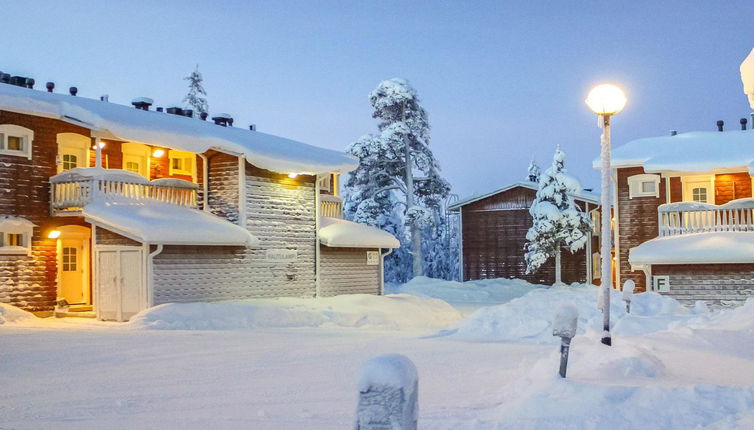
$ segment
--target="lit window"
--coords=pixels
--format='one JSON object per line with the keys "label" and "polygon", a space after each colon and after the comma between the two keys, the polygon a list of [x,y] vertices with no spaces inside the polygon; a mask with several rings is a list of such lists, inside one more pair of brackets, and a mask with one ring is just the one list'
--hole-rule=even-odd
{"label": "lit window", "polygon": [[63,154],[62,159],[62,170],[64,171],[69,170],[75,168],[77,168],[78,164],[78,158],[76,155],[70,154]]}
{"label": "lit window", "polygon": [[62,257],[63,271],[70,272],[75,272],[77,269],[77,248],[73,247],[64,247],[62,250]]}
{"label": "lit window", "polygon": [[31,149],[34,136],[34,132],[29,129],[15,125],[7,124],[2,124],[0,127],[0,154],[23,156],[31,159]]}
{"label": "lit window", "polygon": [[129,161],[125,163],[125,170],[135,173],[140,174],[140,166],[138,162],[130,161]]}
{"label": "lit window", "polygon": [[651,174],[640,174],[628,177],[629,194],[629,198],[642,197],[659,197],[659,184],[661,179],[659,175]]}
{"label": "lit window", "polygon": [[703,187],[699,187],[701,188],[693,188],[692,191],[692,200],[695,202],[703,203],[707,203],[707,189]]}
{"label": "lit window", "polygon": [[31,251],[31,240],[34,224],[23,218],[12,216],[8,216],[0,215],[0,254],[30,255]]}
{"label": "lit window", "polygon": [[193,153],[188,152],[171,150],[169,153],[169,175],[185,175],[193,177],[194,173],[195,157]]}

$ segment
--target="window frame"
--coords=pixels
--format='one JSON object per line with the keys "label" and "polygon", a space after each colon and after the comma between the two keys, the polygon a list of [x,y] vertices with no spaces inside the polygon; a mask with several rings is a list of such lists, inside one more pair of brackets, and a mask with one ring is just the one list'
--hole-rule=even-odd
{"label": "window frame", "polygon": [[139,165],[138,172],[134,172],[144,177],[149,180],[151,179],[151,147],[145,144],[134,142],[125,142],[121,144],[122,162],[121,169],[129,171],[126,167],[128,162],[135,162]]}
{"label": "window frame", "polygon": [[[31,255],[31,245],[33,234],[34,224],[25,219],[16,217],[10,217],[15,226],[7,227],[3,227],[3,222],[9,218],[0,216],[0,255]],[[7,245],[10,241],[11,235],[18,235],[21,242],[19,245]],[[17,221],[22,221],[23,225],[19,226]]]}
{"label": "window frame", "polygon": [[[195,180],[196,174],[196,155],[191,152],[175,150],[169,150],[168,159],[169,175],[171,176],[175,175],[190,176]],[[173,159],[178,159],[183,160],[181,168],[179,169],[173,167]],[[185,165],[187,159],[189,162],[190,166]]]}
{"label": "window frame", "polygon": [[[651,197],[660,198],[660,188],[661,176],[657,174],[639,174],[628,177],[629,195],[629,199],[641,197]],[[643,185],[649,182],[654,183],[654,191],[648,192],[643,190]]]}
{"label": "window frame", "polygon": [[[30,160],[32,157],[32,150],[34,138],[34,131],[24,127],[13,124],[0,124],[0,155],[21,156]],[[21,138],[22,146],[22,150],[14,150],[8,149],[8,137],[17,137]]]}

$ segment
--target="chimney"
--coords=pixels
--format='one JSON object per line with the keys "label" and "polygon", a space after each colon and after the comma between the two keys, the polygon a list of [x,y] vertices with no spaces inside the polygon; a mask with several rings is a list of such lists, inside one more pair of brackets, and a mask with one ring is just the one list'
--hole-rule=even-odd
{"label": "chimney", "polygon": [[144,97],[137,97],[139,98],[134,98],[131,102],[132,105],[137,109],[148,111],[150,106],[155,102],[150,98]]}
{"label": "chimney", "polygon": [[167,114],[181,115],[182,117],[183,113],[183,109],[179,107],[170,107],[166,109]]}
{"label": "chimney", "polygon": [[4,83],[9,84],[10,82],[11,75],[6,73],[2,73],[1,75],[0,73],[0,82]]}
{"label": "chimney", "polygon": [[55,87],[55,83],[53,82],[47,82],[46,85],[47,91],[51,93],[52,93]]}
{"label": "chimney", "polygon": [[256,131],[256,124],[251,124],[250,126],[249,124],[249,129],[252,131]]}
{"label": "chimney", "polygon": [[200,118],[201,120],[206,121],[207,117],[208,117],[208,113],[206,112],[201,112],[200,114]]}
{"label": "chimney", "polygon": [[32,89],[35,84],[35,79],[31,78],[29,78],[26,80],[26,84],[27,88]]}
{"label": "chimney", "polygon": [[670,136],[676,136],[677,134],[677,130],[670,130]]}
{"label": "chimney", "polygon": [[716,123],[717,127],[719,132],[722,132],[723,130],[724,125],[724,121],[722,120],[718,120]]}
{"label": "chimney", "polygon": [[193,110],[191,109],[184,109],[183,111],[183,115],[187,117],[193,118]]}
{"label": "chimney", "polygon": [[212,118],[215,124],[220,125],[225,127],[229,125],[232,126],[233,120],[233,118],[228,114],[222,113]]}
{"label": "chimney", "polygon": [[105,95],[100,96],[100,100],[105,102],[109,102],[109,95],[105,94]]}
{"label": "chimney", "polygon": [[27,87],[27,78],[19,76],[11,76],[8,83],[12,85],[23,87]]}
{"label": "chimney", "polygon": [[164,111],[163,107],[157,107],[156,110],[158,112],[162,112]]}
{"label": "chimney", "polygon": [[747,122],[748,122],[746,118],[741,118],[740,121],[741,126],[741,130],[746,130],[747,128]]}
{"label": "chimney", "polygon": [[77,87],[71,87],[69,88],[69,92],[72,96],[76,96],[78,91]]}

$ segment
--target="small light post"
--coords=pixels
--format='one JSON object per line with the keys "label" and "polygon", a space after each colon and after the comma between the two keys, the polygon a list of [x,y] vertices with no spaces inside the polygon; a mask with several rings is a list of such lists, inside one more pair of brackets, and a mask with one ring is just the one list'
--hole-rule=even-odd
{"label": "small light post", "polygon": [[623,285],[623,299],[626,304],[626,310],[630,315],[630,311],[631,303],[632,299],[635,288],[635,281],[628,279]]}
{"label": "small light post", "polygon": [[566,372],[571,340],[576,335],[578,320],[578,309],[572,304],[564,304],[559,307],[553,321],[553,336],[560,337],[561,339],[559,376],[566,378]]}
{"label": "small light post", "polygon": [[606,345],[611,345],[610,322],[610,294],[612,287],[611,252],[612,243],[611,232],[610,178],[610,144],[610,117],[622,111],[626,102],[626,97],[621,89],[613,85],[603,84],[594,88],[589,92],[586,103],[593,112],[598,115],[600,127],[604,130],[601,137],[601,205],[602,210],[601,223],[601,283],[603,294],[602,308],[603,312],[603,335],[601,342]]}

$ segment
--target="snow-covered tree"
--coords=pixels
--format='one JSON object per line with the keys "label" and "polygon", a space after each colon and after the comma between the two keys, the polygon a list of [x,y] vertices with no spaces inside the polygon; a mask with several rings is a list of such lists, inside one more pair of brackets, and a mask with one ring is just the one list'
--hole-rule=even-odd
{"label": "snow-covered tree", "polygon": [[533,225],[526,234],[527,239],[525,259],[527,264],[527,273],[532,273],[536,270],[551,257],[555,257],[555,284],[561,284],[561,251],[563,247],[573,253],[584,247],[591,231],[591,220],[579,207],[574,201],[573,195],[581,190],[581,186],[575,178],[567,174],[564,163],[565,155],[558,146],[555,152],[552,167],[548,169],[540,179],[536,197],[530,209],[530,213],[533,218]]}
{"label": "snow-covered tree", "polygon": [[528,173],[527,180],[531,182],[538,183],[540,179],[540,169],[536,162],[532,159],[528,168]]}
{"label": "snow-covered tree", "polygon": [[[357,221],[371,220],[367,223],[392,232],[388,225],[394,225],[393,230],[408,230],[406,234],[396,235],[402,240],[406,240],[410,243],[411,271],[414,277],[424,273],[422,234],[437,224],[437,215],[442,209],[442,203],[449,193],[450,186],[439,174],[439,167],[429,147],[429,124],[426,112],[421,106],[416,91],[405,80],[396,78],[381,82],[368,96],[374,109],[373,117],[379,120],[379,134],[366,135],[349,146],[348,151],[360,159],[360,164],[356,171],[352,172],[346,182],[346,215]],[[392,261],[401,258],[401,252],[393,252],[396,256]]]}
{"label": "snow-covered tree", "polygon": [[198,64],[194,71],[188,76],[183,79],[189,81],[189,91],[183,100],[185,106],[194,110],[194,115],[197,116],[202,112],[208,112],[208,105],[207,100],[205,97],[207,94],[202,85],[203,78],[198,69]]}

